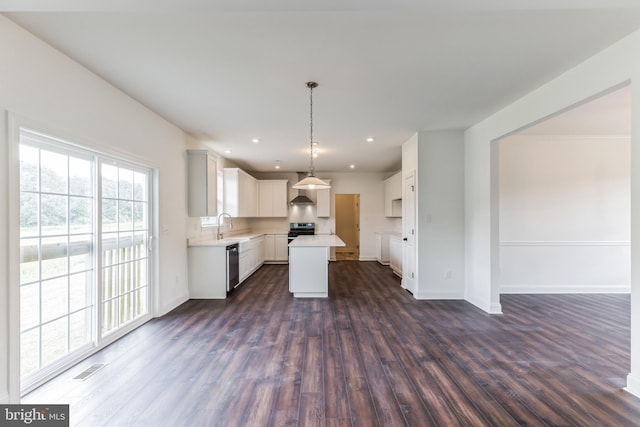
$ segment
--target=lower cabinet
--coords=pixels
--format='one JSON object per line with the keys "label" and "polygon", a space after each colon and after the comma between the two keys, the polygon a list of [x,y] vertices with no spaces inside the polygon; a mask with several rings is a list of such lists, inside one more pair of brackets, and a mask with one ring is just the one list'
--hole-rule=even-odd
{"label": "lower cabinet", "polygon": [[402,237],[394,235],[389,235],[389,264],[395,274],[402,278]]}
{"label": "lower cabinet", "polygon": [[383,265],[389,265],[389,234],[381,232],[375,232],[376,257],[378,262]]}
{"label": "lower cabinet", "polygon": [[224,299],[227,295],[227,286],[226,273],[227,269],[226,260],[226,250],[225,246],[195,246],[188,248],[188,269],[189,291],[191,298],[218,299]]}
{"label": "lower cabinet", "polygon": [[264,262],[271,263],[286,263],[288,260],[288,236],[285,234],[268,234],[264,236],[264,249],[265,257]]}
{"label": "lower cabinet", "polygon": [[260,267],[264,263],[265,257],[265,236],[259,236],[239,243],[239,277],[240,284]]}

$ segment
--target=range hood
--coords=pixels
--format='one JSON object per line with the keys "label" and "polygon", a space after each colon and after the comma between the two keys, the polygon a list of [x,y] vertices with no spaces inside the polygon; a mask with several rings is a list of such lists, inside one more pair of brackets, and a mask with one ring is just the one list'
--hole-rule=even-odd
{"label": "range hood", "polygon": [[[312,205],[316,204],[306,195],[306,190],[298,190],[298,195],[290,201],[290,205]],[[298,179],[299,181],[305,177],[306,177],[306,173],[302,172],[298,172]]]}

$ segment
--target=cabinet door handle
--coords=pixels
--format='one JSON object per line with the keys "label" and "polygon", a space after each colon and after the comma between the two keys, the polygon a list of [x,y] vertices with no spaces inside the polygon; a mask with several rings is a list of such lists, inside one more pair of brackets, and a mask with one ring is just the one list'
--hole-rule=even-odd
{"label": "cabinet door handle", "polygon": [[408,241],[408,239],[409,238],[405,237],[404,236],[403,241]]}

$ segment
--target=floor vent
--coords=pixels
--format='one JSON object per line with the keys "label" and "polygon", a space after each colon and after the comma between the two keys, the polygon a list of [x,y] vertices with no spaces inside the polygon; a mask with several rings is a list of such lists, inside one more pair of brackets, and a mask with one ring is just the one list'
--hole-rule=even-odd
{"label": "floor vent", "polygon": [[94,364],[90,366],[72,379],[77,380],[83,381],[96,372],[100,369],[107,365],[107,363],[97,363],[99,364]]}

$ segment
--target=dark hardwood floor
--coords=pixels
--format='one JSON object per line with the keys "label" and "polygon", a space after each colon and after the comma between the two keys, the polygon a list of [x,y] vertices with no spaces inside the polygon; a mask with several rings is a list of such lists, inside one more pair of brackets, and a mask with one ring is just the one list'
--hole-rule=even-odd
{"label": "dark hardwood floor", "polygon": [[[191,300],[165,316],[148,323],[24,398],[25,403],[70,403],[72,425],[93,426],[405,426],[640,426],[640,400],[622,390],[629,367],[630,296],[624,295],[503,295],[503,315],[489,315],[463,301],[417,301],[402,288],[390,269],[373,262],[340,261],[330,264],[330,298],[296,300],[288,293],[288,266],[264,266],[226,300]],[[71,379],[92,363],[109,363],[83,382]]]}

